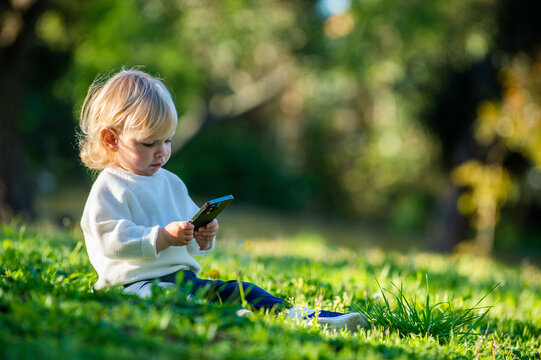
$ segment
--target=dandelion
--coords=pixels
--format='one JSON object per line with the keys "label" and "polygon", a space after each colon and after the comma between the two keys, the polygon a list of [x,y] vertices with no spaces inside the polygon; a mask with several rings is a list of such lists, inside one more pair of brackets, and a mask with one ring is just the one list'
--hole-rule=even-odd
{"label": "dandelion", "polygon": [[208,276],[212,279],[216,280],[219,279],[220,275],[220,272],[216,269],[210,269],[208,272]]}

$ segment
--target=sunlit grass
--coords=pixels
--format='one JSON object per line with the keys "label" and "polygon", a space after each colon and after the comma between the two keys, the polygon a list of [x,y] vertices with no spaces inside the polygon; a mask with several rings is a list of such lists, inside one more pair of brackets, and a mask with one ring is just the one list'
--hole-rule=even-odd
{"label": "sunlit grass", "polygon": [[[452,335],[460,335],[460,339],[472,335],[483,335],[474,331],[486,317],[491,306],[478,306],[489,293],[479,299],[473,307],[459,308],[454,307],[451,301],[443,301],[434,303],[430,295],[427,275],[426,284],[426,294],[423,302],[417,302],[417,298],[408,298],[402,286],[393,284],[394,290],[383,289],[380,285],[380,293],[358,304],[352,304],[354,309],[366,315],[369,321],[376,326],[382,326],[405,336],[412,335],[431,336],[446,343]],[[497,283],[489,292],[493,291],[497,287]]]}
{"label": "sunlit grass", "polygon": [[317,233],[305,231],[283,236],[235,238],[226,234],[218,240],[216,250],[201,259],[202,277],[249,281],[297,305],[336,311],[362,311],[369,317],[373,326],[355,333],[350,331],[335,333],[303,322],[295,323],[270,313],[258,313],[240,318],[235,315],[236,306],[190,300],[178,290],[157,291],[152,299],[144,300],[122,294],[118,287],[102,291],[92,291],[96,276],[88,260],[79,230],[67,232],[53,228],[27,229],[19,225],[2,225],[0,238],[0,358],[180,358],[246,359],[289,358],[357,358],[370,359],[389,358],[430,359],[453,358],[539,358],[541,342],[541,275],[538,268],[529,264],[509,268],[494,261],[466,256],[451,256],[414,252],[399,253],[371,247],[344,247],[331,243]]}

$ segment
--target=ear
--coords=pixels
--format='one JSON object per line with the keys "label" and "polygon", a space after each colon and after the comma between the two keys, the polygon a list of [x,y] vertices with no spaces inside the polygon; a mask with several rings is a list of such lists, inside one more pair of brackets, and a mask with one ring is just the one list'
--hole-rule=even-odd
{"label": "ear", "polygon": [[105,128],[104,130],[103,128],[100,134],[102,142],[112,151],[115,152],[118,150],[118,138],[117,134],[114,129],[109,128]]}

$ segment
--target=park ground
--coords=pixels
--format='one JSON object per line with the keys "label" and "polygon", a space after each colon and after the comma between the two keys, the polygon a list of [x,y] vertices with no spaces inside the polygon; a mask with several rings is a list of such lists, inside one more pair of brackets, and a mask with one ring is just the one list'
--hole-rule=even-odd
{"label": "park ground", "polygon": [[352,233],[342,241],[333,241],[333,236],[340,237],[340,229],[327,229],[321,224],[303,228],[268,216],[257,218],[256,212],[242,216],[233,213],[224,218],[221,235],[214,251],[201,259],[201,277],[250,281],[296,305],[339,311],[366,311],[372,326],[356,332],[350,330],[334,333],[315,324],[295,323],[273,314],[257,313],[244,317],[236,316],[237,305],[193,302],[175,290],[167,292],[156,291],[151,299],[143,300],[122,294],[120,288],[96,291],[91,288],[97,278],[88,260],[82,236],[76,225],[68,228],[20,223],[2,224],[0,235],[0,359],[58,359],[127,358],[278,359],[482,359],[539,359],[541,351],[541,274],[537,266],[526,261],[512,265],[464,254],[442,255],[403,246],[390,247],[397,238],[379,237],[377,231],[356,229],[357,244]]}

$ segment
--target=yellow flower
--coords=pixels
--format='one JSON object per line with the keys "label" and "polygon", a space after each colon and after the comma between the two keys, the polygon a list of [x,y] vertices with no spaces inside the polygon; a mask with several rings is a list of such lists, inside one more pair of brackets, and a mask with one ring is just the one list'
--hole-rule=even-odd
{"label": "yellow flower", "polygon": [[208,276],[213,279],[215,280],[219,278],[220,276],[220,274],[218,270],[216,269],[210,269],[208,272]]}

